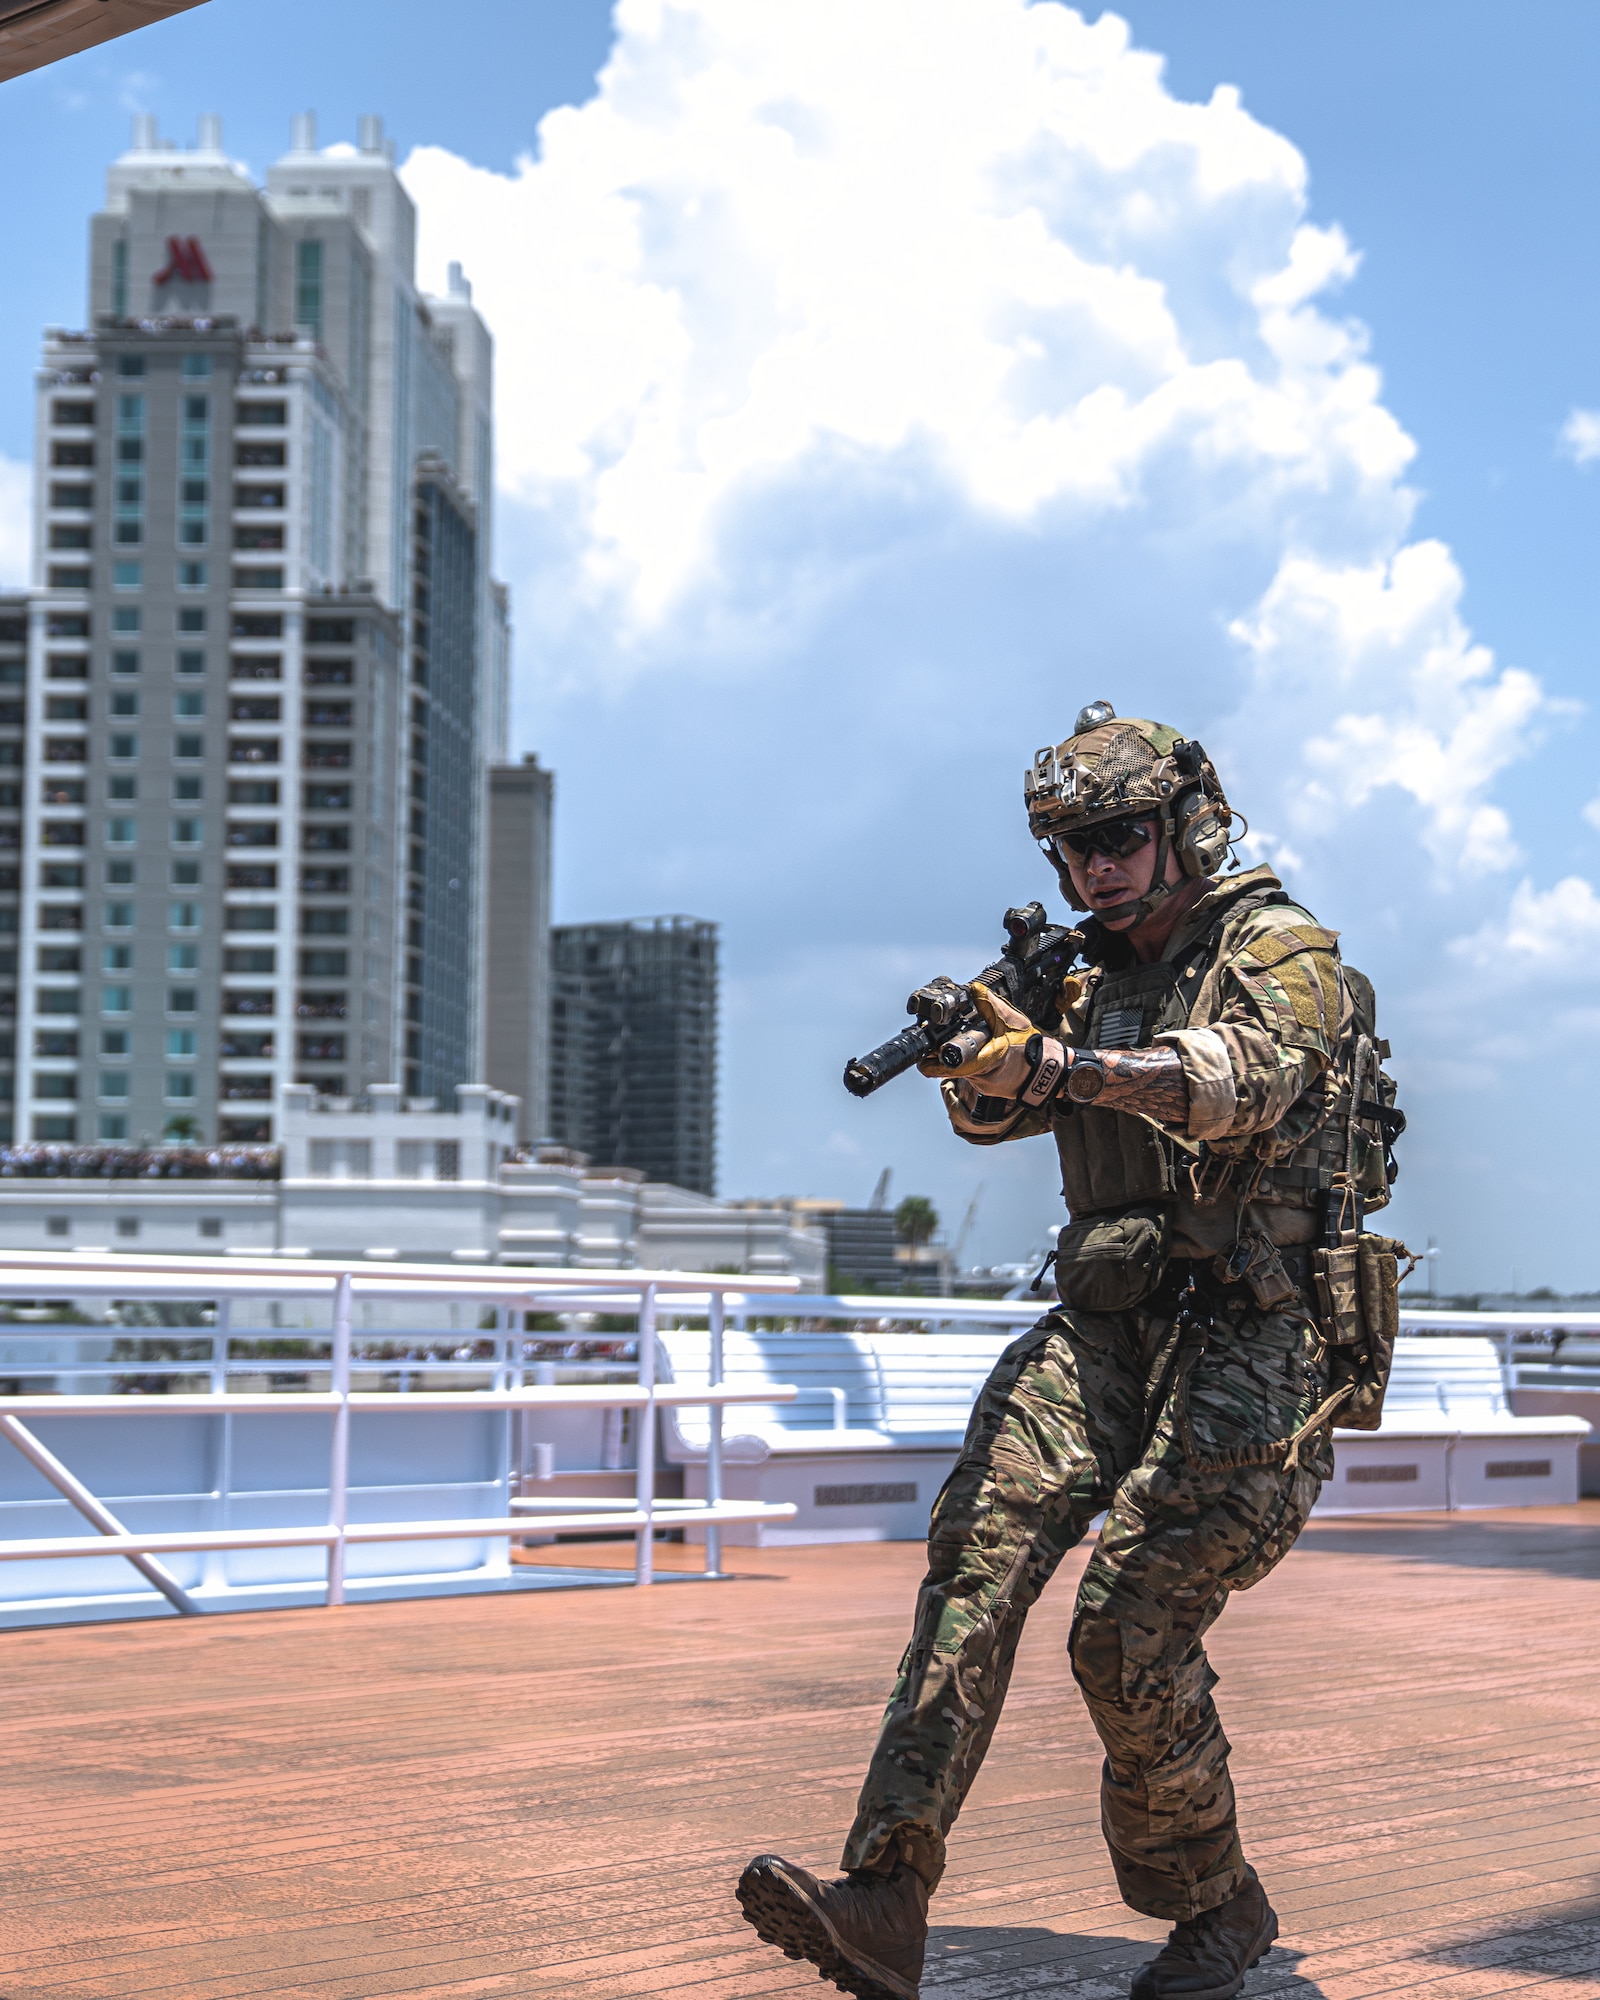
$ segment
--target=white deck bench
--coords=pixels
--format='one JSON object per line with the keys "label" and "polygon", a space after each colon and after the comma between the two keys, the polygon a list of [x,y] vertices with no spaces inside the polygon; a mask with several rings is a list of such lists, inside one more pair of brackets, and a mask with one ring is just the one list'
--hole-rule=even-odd
{"label": "white deck bench", "polygon": [[1318,1514],[1412,1511],[1575,1503],[1579,1493],[1579,1451],[1591,1428],[1582,1418],[1517,1416],[1511,1412],[1500,1354],[1488,1337],[1400,1337],[1379,1432],[1335,1431],[1335,1476],[1323,1487]]}
{"label": "white deck bench", "polygon": [[[764,1546],[925,1538],[933,1499],[954,1463],[977,1392],[1018,1328],[992,1330],[977,1325],[926,1333],[823,1330],[780,1334],[729,1328],[724,1337],[724,1373],[729,1384],[794,1383],[801,1393],[793,1404],[731,1406],[724,1417],[724,1493],[730,1499],[781,1499],[797,1505],[794,1521],[726,1528],[723,1537]],[[664,1413],[664,1457],[683,1468],[687,1497],[704,1497],[709,1426],[707,1413],[692,1409]],[[659,1375],[683,1383],[707,1380],[710,1336],[702,1329],[661,1333]]]}
{"label": "white deck bench", "polygon": [[[823,1330],[787,1334],[728,1329],[724,1347],[725,1377],[742,1388],[791,1381],[801,1392],[793,1405],[740,1405],[724,1418],[724,1491],[729,1498],[794,1502],[794,1521],[724,1531],[764,1545],[923,1538],[933,1499],[954,1461],[974,1399],[1016,1328],[948,1327],[930,1333]],[[1498,1352],[1487,1338],[1401,1337],[1379,1432],[1335,1431],[1335,1476],[1324,1486],[1318,1513],[1373,1513],[1569,1503],[1579,1497],[1578,1453],[1590,1427],[1577,1417],[1518,1417],[1510,1411]],[[664,1457],[683,1469],[686,1495],[703,1498],[709,1422],[703,1411],[664,1413]],[[661,1334],[661,1379],[705,1381],[710,1339],[702,1329]]]}

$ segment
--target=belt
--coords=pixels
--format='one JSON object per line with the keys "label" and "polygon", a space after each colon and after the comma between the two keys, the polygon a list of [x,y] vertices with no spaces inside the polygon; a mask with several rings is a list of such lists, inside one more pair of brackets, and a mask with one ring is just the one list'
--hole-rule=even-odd
{"label": "belt", "polygon": [[[1255,1306],[1255,1296],[1247,1280],[1227,1281],[1217,1275],[1215,1258],[1191,1258],[1175,1257],[1170,1260],[1157,1296],[1163,1304],[1175,1308],[1179,1297],[1192,1280],[1197,1291],[1207,1300],[1218,1304]],[[1315,1245],[1275,1245],[1286,1274],[1300,1292],[1302,1304],[1315,1297],[1313,1282],[1313,1256]]]}

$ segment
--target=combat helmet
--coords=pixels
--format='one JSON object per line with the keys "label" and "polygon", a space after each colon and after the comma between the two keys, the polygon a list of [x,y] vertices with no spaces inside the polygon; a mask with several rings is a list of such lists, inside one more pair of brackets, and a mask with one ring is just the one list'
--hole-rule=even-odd
{"label": "combat helmet", "polygon": [[1135,902],[1098,913],[1102,916],[1147,915],[1170,891],[1164,880],[1168,850],[1176,850],[1185,877],[1204,877],[1218,872],[1228,853],[1233,815],[1214,767],[1201,745],[1163,724],[1141,718],[1118,718],[1110,702],[1093,701],[1079,712],[1072,734],[1062,743],[1039,750],[1023,780],[1030,829],[1054,867],[1064,896],[1074,908],[1084,909],[1058,845],[1062,836],[1111,821],[1147,819],[1156,821],[1156,857],[1151,889]]}

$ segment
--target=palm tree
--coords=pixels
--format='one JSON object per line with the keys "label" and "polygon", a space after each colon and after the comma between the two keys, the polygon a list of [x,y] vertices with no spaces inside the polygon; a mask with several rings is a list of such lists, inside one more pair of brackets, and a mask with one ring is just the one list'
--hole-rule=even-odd
{"label": "palm tree", "polygon": [[917,1195],[907,1195],[898,1205],[894,1213],[894,1221],[897,1234],[902,1241],[913,1246],[923,1246],[931,1240],[939,1226],[939,1216],[929,1198]]}
{"label": "palm tree", "polygon": [[168,1143],[189,1144],[199,1142],[201,1135],[201,1128],[198,1120],[194,1115],[186,1113],[175,1113],[166,1120],[163,1130],[163,1137]]}

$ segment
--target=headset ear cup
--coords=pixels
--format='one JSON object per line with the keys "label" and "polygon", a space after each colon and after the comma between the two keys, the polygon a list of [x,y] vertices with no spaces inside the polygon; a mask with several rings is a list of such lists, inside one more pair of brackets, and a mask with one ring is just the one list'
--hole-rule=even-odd
{"label": "headset ear cup", "polygon": [[1225,861],[1228,850],[1227,828],[1214,808],[1208,802],[1186,822],[1178,842],[1179,859],[1185,875],[1196,878],[1206,877],[1216,873]]}

